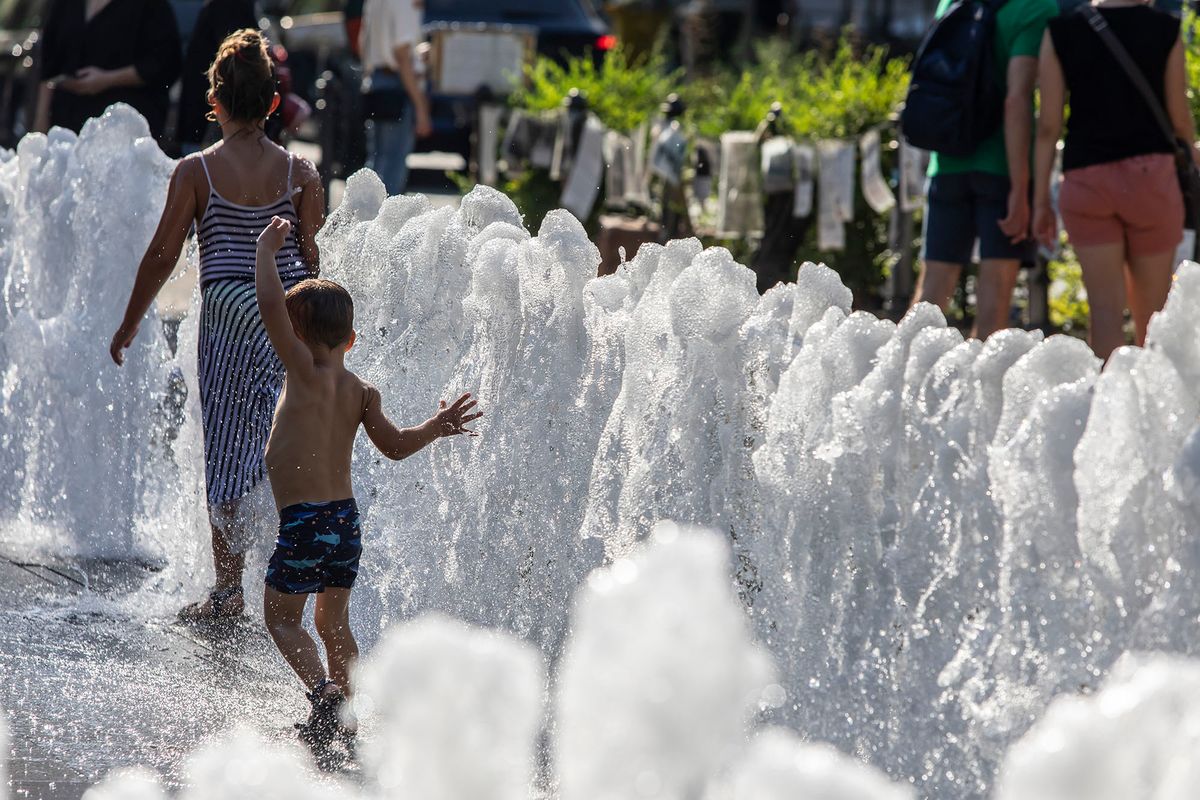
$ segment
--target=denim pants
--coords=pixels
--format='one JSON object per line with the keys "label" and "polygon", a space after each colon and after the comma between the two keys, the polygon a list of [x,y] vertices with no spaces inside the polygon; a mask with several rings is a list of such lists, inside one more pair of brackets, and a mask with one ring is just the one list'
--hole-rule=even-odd
{"label": "denim pants", "polygon": [[[400,119],[367,119],[366,126],[367,166],[378,174],[390,195],[402,194],[405,189],[408,175],[407,156],[413,151],[415,144],[414,116],[411,103],[408,103]],[[370,77],[370,90],[404,90],[398,75],[387,70],[375,70]]]}

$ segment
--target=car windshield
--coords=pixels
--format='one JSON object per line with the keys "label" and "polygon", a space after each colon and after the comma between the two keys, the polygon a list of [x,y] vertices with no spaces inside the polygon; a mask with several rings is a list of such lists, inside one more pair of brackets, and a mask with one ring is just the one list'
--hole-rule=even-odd
{"label": "car windshield", "polygon": [[468,21],[524,23],[579,21],[586,20],[586,15],[579,0],[425,0],[425,10],[424,15],[426,22],[449,21]]}
{"label": "car windshield", "polygon": [[0,0],[0,29],[9,30],[26,30],[40,28],[42,21],[42,16],[47,4],[46,0]]}

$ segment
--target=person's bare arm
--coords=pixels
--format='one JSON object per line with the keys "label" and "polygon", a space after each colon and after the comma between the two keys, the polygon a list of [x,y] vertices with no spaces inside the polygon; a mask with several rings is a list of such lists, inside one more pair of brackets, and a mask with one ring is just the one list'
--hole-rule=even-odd
{"label": "person's bare arm", "polygon": [[1007,74],[1007,92],[1004,105],[1004,132],[1005,146],[1011,183],[1007,217],[999,222],[999,228],[1015,242],[1028,238],[1029,220],[1029,204],[1028,200],[1030,148],[1033,125],[1033,93],[1038,74],[1038,59],[1031,56],[1015,56],[1009,62]]}
{"label": "person's bare arm", "polygon": [[1176,41],[1169,55],[1165,77],[1164,95],[1166,101],[1167,111],[1177,137],[1186,142],[1193,143],[1192,154],[1195,161],[1200,164],[1200,153],[1194,145],[1196,139],[1195,124],[1191,112],[1187,95],[1188,90],[1184,46],[1181,38]]}
{"label": "person's bare arm", "polygon": [[123,365],[125,351],[131,344],[137,333],[141,321],[163,285],[174,270],[196,212],[194,177],[194,160],[185,159],[177,165],[170,182],[166,204],[155,233],[141,261],[123,319],[110,344],[110,355],[116,364]]}
{"label": "person's bare arm", "polygon": [[418,426],[406,428],[398,428],[383,414],[380,393],[373,387],[367,386],[364,412],[362,422],[371,441],[382,454],[391,460],[402,460],[418,452],[438,438],[464,434],[472,437],[478,434],[464,426],[483,416],[482,412],[467,414],[477,404],[469,393],[463,395],[449,407],[444,400],[439,402],[439,410],[434,416]]}
{"label": "person's bare arm", "polygon": [[312,372],[314,365],[312,354],[308,347],[296,334],[286,307],[284,290],[276,262],[276,256],[291,229],[291,223],[275,215],[259,237],[256,252],[255,285],[259,312],[269,339],[289,375],[303,377]]}
{"label": "person's bare arm", "polygon": [[1051,203],[1051,177],[1058,144],[1063,130],[1065,103],[1065,81],[1050,34],[1046,33],[1043,39],[1039,63],[1039,76],[1038,83],[1040,98],[1035,154],[1034,205],[1034,234],[1039,241],[1048,247],[1053,247],[1057,231],[1057,222]]}
{"label": "person's bare arm", "polygon": [[406,91],[413,103],[416,114],[415,129],[417,137],[421,138],[429,136],[432,132],[429,104],[413,66],[413,51],[411,43],[403,43],[393,48],[393,56],[400,77]]}
{"label": "person's bare arm", "polygon": [[299,222],[297,237],[299,248],[312,277],[318,276],[320,271],[319,252],[315,237],[325,222],[325,197],[324,188],[318,172],[308,159],[298,158],[297,163],[301,189],[299,201],[296,205]]}

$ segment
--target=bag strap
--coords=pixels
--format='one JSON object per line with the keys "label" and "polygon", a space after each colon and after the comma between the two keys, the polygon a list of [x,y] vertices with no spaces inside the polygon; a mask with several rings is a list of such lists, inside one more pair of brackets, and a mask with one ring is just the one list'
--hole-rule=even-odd
{"label": "bag strap", "polygon": [[1151,87],[1145,76],[1113,32],[1104,18],[1095,7],[1086,1],[1079,7],[1079,12],[1085,17],[1089,25],[1102,41],[1131,81],[1149,107],[1168,142],[1177,143],[1178,137],[1164,107]]}

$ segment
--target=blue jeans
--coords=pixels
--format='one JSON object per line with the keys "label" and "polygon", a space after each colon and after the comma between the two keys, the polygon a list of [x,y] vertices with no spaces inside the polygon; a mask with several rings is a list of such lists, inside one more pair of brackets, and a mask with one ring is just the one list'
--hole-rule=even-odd
{"label": "blue jeans", "polygon": [[[413,151],[415,144],[415,128],[411,102],[399,119],[367,119],[366,126],[367,166],[378,174],[390,195],[402,194],[405,189],[408,175],[407,156]],[[370,90],[404,90],[399,76],[386,70],[375,70],[370,77]]]}

